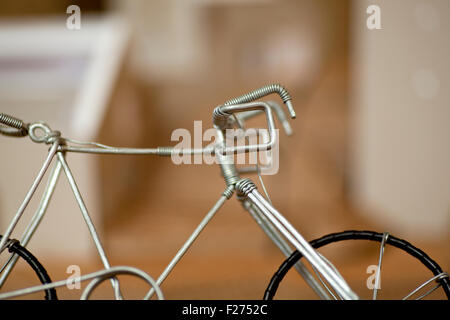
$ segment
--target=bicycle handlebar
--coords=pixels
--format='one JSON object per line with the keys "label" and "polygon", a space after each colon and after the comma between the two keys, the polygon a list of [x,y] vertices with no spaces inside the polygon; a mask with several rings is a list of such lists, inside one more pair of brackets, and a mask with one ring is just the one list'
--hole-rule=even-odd
{"label": "bicycle handlebar", "polygon": [[[285,113],[282,107],[277,103],[273,101],[267,101],[266,103],[268,104],[270,108],[274,111],[286,134],[286,135],[290,136],[294,133],[288,121]],[[235,114],[235,116],[238,126],[242,128],[244,125],[244,121],[246,121],[253,117],[263,113],[263,111],[261,110],[254,110],[252,111],[248,111],[244,112],[241,114]]]}
{"label": "bicycle handlebar", "polygon": [[264,102],[252,102],[241,104],[220,106],[214,109],[213,118],[214,125],[223,130],[227,129],[229,124],[229,120],[234,113],[246,111],[261,110],[265,112],[267,119],[268,128],[270,139],[269,143],[256,144],[256,145],[224,147],[221,153],[226,154],[246,152],[271,150],[276,141],[276,134],[274,122],[270,106]]}
{"label": "bicycle handlebar", "polygon": [[[262,113],[266,113],[270,139],[268,143],[254,145],[233,147],[209,146],[204,148],[194,149],[177,149],[173,147],[141,148],[117,148],[96,143],[90,142],[78,142],[75,140],[62,138],[60,132],[51,130],[45,123],[39,122],[26,124],[21,120],[5,114],[0,113],[0,134],[17,137],[23,137],[29,135],[34,142],[40,142],[51,143],[56,139],[62,139],[61,141],[94,146],[89,147],[72,146],[62,143],[57,150],[86,153],[119,154],[153,154],[161,156],[170,156],[173,154],[215,154],[217,150],[221,153],[237,153],[268,150],[274,145],[276,136],[274,121],[272,114],[272,110],[274,111],[284,128],[287,135],[292,135],[292,130],[281,107],[276,102],[252,102],[258,99],[276,92],[285,104],[292,118],[296,117],[292,104],[290,95],[284,87],[278,84],[270,84],[233,99],[229,100],[214,110],[213,117],[216,127],[223,130],[236,124],[241,127],[243,121]],[[43,135],[37,135],[34,131],[38,128],[44,131]]]}

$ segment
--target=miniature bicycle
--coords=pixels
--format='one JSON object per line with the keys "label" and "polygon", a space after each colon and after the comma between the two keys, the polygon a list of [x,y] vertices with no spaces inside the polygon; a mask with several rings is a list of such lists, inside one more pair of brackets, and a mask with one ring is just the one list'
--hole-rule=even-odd
{"label": "miniature bicycle", "polygon": [[[381,267],[385,246],[390,245],[398,248],[417,259],[433,273],[433,277],[403,298],[408,299],[434,281],[438,284],[418,298],[422,298],[441,286],[448,299],[450,299],[450,284],[448,274],[433,260],[425,253],[408,242],[385,233],[379,233],[368,231],[347,231],[328,235],[311,242],[306,241],[291,223],[271,204],[260,175],[261,165],[240,168],[236,167],[236,154],[269,152],[277,145],[278,132],[276,128],[273,113],[277,116],[287,135],[293,133],[282,107],[273,101],[258,101],[263,97],[275,93],[279,95],[292,118],[296,116],[292,105],[290,93],[280,84],[272,84],[230,100],[215,108],[213,114],[213,124],[217,134],[215,141],[206,147],[197,149],[169,147],[145,148],[119,148],[93,142],[83,142],[63,137],[59,131],[55,131],[43,122],[26,123],[9,115],[0,114],[0,133],[7,136],[20,137],[29,136],[33,142],[51,145],[43,165],[23,201],[0,240],[0,255],[7,249],[10,253],[9,258],[0,270],[0,288],[5,282],[19,258],[23,259],[33,268],[42,285],[0,293],[0,299],[6,299],[44,290],[46,299],[57,299],[56,287],[67,285],[65,280],[53,282],[43,266],[26,248],[45,215],[59,176],[64,171],[105,270],[80,276],[79,281],[92,280],[81,294],[81,299],[87,299],[98,285],[106,279],[111,281],[116,299],[123,299],[117,276],[121,274],[134,275],[146,281],[151,287],[144,298],[149,300],[155,293],[159,299],[164,299],[160,286],[224,203],[236,193],[238,199],[266,234],[287,258],[272,278],[264,295],[264,299],[272,299],[285,275],[291,268],[295,268],[300,275],[321,299],[340,299],[351,300],[359,298],[331,262],[315,249],[331,243],[350,240],[380,241],[380,250],[375,285],[379,284],[381,273]],[[156,155],[166,157],[185,155],[208,155],[214,157],[220,167],[226,186],[225,190],[194,231],[167,266],[156,281],[141,270],[131,267],[111,266],[87,209],[65,156],[69,152],[96,154],[113,154]],[[39,206],[26,228],[19,241],[11,237],[26,208],[53,161],[53,167]],[[245,121],[260,114],[265,114],[268,128],[266,138],[256,143],[251,143],[245,129]],[[241,178],[241,173],[258,173],[266,198],[259,192],[255,184],[249,178]],[[247,143],[236,146],[236,139],[244,138]],[[305,258],[310,266],[310,270],[300,259]],[[377,285],[373,292],[373,299],[377,298]],[[241,130],[231,131],[237,128]],[[252,134],[258,136],[258,132]]]}

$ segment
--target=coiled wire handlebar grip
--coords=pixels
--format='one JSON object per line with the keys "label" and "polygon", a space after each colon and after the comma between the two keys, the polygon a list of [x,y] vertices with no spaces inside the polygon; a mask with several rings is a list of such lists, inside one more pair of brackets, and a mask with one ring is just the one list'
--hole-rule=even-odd
{"label": "coiled wire handlebar grip", "polygon": [[27,125],[21,120],[6,114],[2,113],[0,113],[0,124],[3,124],[4,126],[0,125],[0,133],[10,136],[14,136],[21,137],[26,136],[28,133]]}
{"label": "coiled wire handlebar grip", "polygon": [[249,102],[254,101],[262,97],[273,93],[277,93],[279,95],[283,102],[287,107],[292,118],[296,118],[296,114],[293,108],[291,101],[291,97],[289,93],[282,85],[278,84],[271,84],[267,85],[243,95],[225,102],[224,105],[233,105],[245,103]]}

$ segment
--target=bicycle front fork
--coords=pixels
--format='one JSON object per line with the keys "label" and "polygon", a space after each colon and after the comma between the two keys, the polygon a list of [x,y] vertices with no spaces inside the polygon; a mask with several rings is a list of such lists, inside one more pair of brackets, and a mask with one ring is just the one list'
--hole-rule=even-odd
{"label": "bicycle front fork", "polygon": [[266,218],[274,228],[278,231],[305,257],[311,264],[314,269],[321,274],[330,285],[342,299],[351,300],[358,299],[358,296],[354,293],[346,282],[329,262],[320,256],[315,250],[287,220],[284,216],[273,207],[262,195],[257,189],[255,184],[249,179],[242,179],[237,182],[235,186],[238,196],[243,200],[249,201],[258,211],[262,213],[262,218]]}

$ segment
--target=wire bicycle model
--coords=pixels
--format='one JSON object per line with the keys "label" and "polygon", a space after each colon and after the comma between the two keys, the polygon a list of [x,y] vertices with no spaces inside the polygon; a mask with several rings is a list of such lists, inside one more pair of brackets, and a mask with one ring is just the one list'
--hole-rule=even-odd
{"label": "wire bicycle model", "polygon": [[[81,295],[81,299],[87,299],[95,288],[104,280],[109,279],[114,289],[115,299],[123,299],[117,276],[121,274],[134,275],[146,281],[151,287],[144,298],[149,299],[155,294],[162,300],[163,296],[160,286],[225,202],[235,194],[245,210],[250,214],[266,234],[287,258],[272,278],[263,298],[272,300],[282,279],[291,268],[295,268],[300,275],[321,299],[340,299],[351,300],[359,298],[331,262],[315,249],[330,243],[348,240],[364,240],[380,242],[380,252],[376,277],[376,284],[380,282],[382,260],[386,244],[394,246],[413,256],[426,266],[433,274],[432,278],[404,298],[409,298],[435,280],[437,284],[429,293],[441,286],[446,295],[450,300],[450,284],[448,275],[438,264],[422,251],[408,242],[389,235],[367,231],[346,231],[325,236],[310,243],[300,233],[271,203],[263,183],[261,183],[266,197],[258,191],[256,184],[249,179],[240,177],[242,173],[257,173],[262,182],[259,165],[241,168],[237,168],[235,156],[241,154],[267,152],[276,146],[278,135],[274,119],[274,113],[282,125],[288,136],[293,132],[282,107],[273,101],[261,101],[260,99],[271,94],[278,94],[286,107],[291,118],[296,118],[290,95],[284,87],[278,84],[271,84],[225,102],[214,109],[212,118],[216,136],[215,141],[202,149],[168,147],[146,148],[119,148],[93,142],[83,142],[63,137],[59,131],[52,130],[45,122],[26,123],[14,117],[0,113],[0,133],[7,136],[20,137],[29,136],[33,142],[46,144],[50,146],[48,154],[40,170],[16,213],[0,239],[0,255],[8,249],[10,255],[0,271],[0,288],[5,282],[19,258],[24,259],[37,274],[42,285],[6,292],[0,292],[0,300],[40,291],[46,291],[45,299],[57,299],[55,288],[66,284],[66,280],[53,282],[42,265],[26,248],[45,214],[59,177],[64,171],[105,270],[83,275],[79,280],[91,280]],[[126,154],[170,157],[184,155],[209,155],[214,157],[220,167],[226,186],[220,197],[170,262],[159,277],[155,280],[141,270],[131,267],[111,266],[66,158],[68,152],[121,155]],[[39,206],[27,226],[19,241],[11,237],[26,208],[53,161],[53,166]],[[264,114],[267,121],[267,138],[252,144],[245,130],[245,121],[260,114]],[[234,142],[239,138],[245,138],[248,143],[238,145]],[[313,271],[312,273],[300,259],[306,259]],[[373,298],[377,298],[377,288],[373,292]]]}

